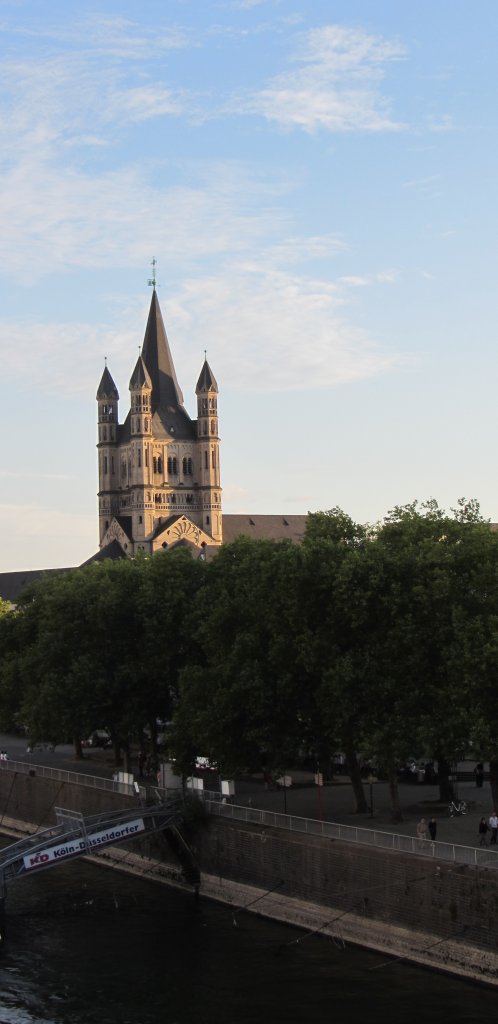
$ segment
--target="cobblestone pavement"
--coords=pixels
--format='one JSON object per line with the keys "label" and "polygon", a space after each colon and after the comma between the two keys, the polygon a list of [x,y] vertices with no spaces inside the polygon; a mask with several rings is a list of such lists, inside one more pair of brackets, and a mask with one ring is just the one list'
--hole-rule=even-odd
{"label": "cobblestone pavement", "polygon": [[[468,812],[465,816],[449,818],[446,804],[440,804],[438,787],[422,783],[400,782],[399,788],[403,822],[392,822],[388,784],[383,782],[364,783],[365,795],[369,809],[364,815],[353,812],[353,794],[348,778],[340,777],[322,787],[319,794],[312,772],[297,770],[290,773],[293,785],[285,789],[265,790],[262,775],[236,781],[236,792],[231,802],[303,817],[316,818],[383,831],[411,835],[416,835],[416,824],[421,818],[434,816],[437,821],[437,840],[474,847],[478,842],[478,821],[484,814],[487,818],[493,809],[489,784],[486,780],[482,788],[477,788],[473,780],[458,782],[458,797],[468,803]],[[0,750],[6,751],[10,760],[53,767],[75,772],[110,778],[115,770],[112,751],[104,751],[98,748],[85,748],[84,761],[76,760],[72,745],[59,745],[53,751],[42,745],[27,754],[25,738],[0,734]],[[206,790],[219,790],[219,778],[213,773],[206,773],[204,781]],[[459,768],[471,772],[475,762],[463,763]],[[155,780],[151,778],[146,781],[153,785]],[[136,778],[139,773],[135,764]]]}

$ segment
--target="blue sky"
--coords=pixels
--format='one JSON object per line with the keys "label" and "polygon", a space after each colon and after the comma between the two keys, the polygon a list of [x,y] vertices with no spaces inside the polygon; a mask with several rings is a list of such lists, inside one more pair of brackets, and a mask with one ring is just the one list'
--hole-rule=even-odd
{"label": "blue sky", "polygon": [[434,496],[447,508],[462,496],[478,498],[484,515],[498,521],[498,490],[495,467],[498,367],[496,336],[497,29],[498,3],[486,0],[194,0],[88,3],[0,0],[0,336],[4,409],[0,467],[1,571],[79,564],[97,549],[96,391],[106,356],[126,413],[129,379],[142,341],[150,297],[151,259],[156,257],[159,298],[186,407],[195,416],[195,383],[206,351],[220,388],[221,465],[225,512],[292,514],[340,506],[358,521],[375,523],[394,505]]}

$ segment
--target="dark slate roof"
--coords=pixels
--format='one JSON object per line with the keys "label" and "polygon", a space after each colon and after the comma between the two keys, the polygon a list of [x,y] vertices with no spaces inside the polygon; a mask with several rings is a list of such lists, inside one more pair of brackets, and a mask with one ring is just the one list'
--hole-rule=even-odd
{"label": "dark slate roof", "polygon": [[119,400],[119,396],[117,388],[109,371],[106,365],[97,392],[97,400],[106,399],[111,399],[115,401]]}
{"label": "dark slate roof", "polygon": [[45,576],[50,576],[71,571],[67,568],[59,569],[29,570],[22,572],[12,572],[0,573],[0,597],[5,600],[10,602],[15,603],[22,591]]}
{"label": "dark slate roof", "polygon": [[132,516],[128,515],[115,515],[114,517],[125,533],[130,541],[132,538]]}
{"label": "dark slate roof", "polygon": [[196,393],[206,391],[213,391],[218,393],[218,388],[216,380],[206,359],[205,361],[196,386]]}
{"label": "dark slate roof", "polygon": [[[224,543],[230,543],[240,536],[247,536],[255,539],[290,540],[299,542],[303,540],[307,515],[249,515],[223,514],[223,535]],[[48,569],[20,572],[0,573],[0,597],[14,603],[23,589],[44,575],[71,571],[67,569]],[[83,566],[109,558],[122,558],[126,556],[118,541],[114,540],[85,562]],[[115,516],[127,535],[131,538],[131,516]],[[181,514],[175,514],[157,526],[155,533],[156,538],[166,528],[179,518]],[[210,559],[220,551],[219,546],[211,545],[202,550],[198,557]],[[185,538],[185,544],[192,548],[193,553],[199,550]],[[497,529],[497,524],[491,524],[491,529]]]}
{"label": "dark slate roof", "polygon": [[303,515],[249,515],[223,514],[223,544],[230,543],[241,535],[250,537],[254,539],[266,539],[279,540],[288,539],[298,543],[303,540],[307,516]]}
{"label": "dark slate roof", "polygon": [[139,355],[138,359],[129,384],[130,390],[133,389],[146,387],[152,389],[152,382],[149,374],[144,362],[142,355]]}
{"label": "dark slate roof", "polygon": [[162,534],[166,530],[175,522],[180,519],[183,514],[178,513],[170,516],[162,522],[157,525],[154,532],[153,537],[156,538]]}
{"label": "dark slate roof", "polygon": [[[184,439],[195,439],[197,435],[196,422],[191,420],[183,404],[183,396],[178,383],[156,292],[154,288],[142,349],[142,358],[149,374],[152,386],[152,432],[154,436]],[[118,440],[125,441],[129,438],[129,425],[126,420]]]}
{"label": "dark slate roof", "polygon": [[127,557],[124,551],[118,541],[115,538],[112,542],[101,549],[79,566],[80,569],[91,564],[109,559],[113,559],[115,560]]}

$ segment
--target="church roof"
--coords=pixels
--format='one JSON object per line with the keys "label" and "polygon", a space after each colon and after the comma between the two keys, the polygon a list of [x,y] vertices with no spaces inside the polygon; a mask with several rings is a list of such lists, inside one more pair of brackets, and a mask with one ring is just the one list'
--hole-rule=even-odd
{"label": "church roof", "polygon": [[119,396],[117,388],[109,371],[106,365],[97,392],[97,400],[106,399],[119,400]]}
{"label": "church roof", "polygon": [[[197,435],[196,424],[192,421],[184,407],[182,394],[177,378],[155,288],[152,297],[142,350],[142,358],[150,378],[152,389],[151,401],[152,409],[152,431],[154,436],[184,439],[195,439]],[[122,440],[126,439],[130,427],[123,423]]]}
{"label": "church roof", "polygon": [[117,540],[115,539],[102,548],[79,566],[80,569],[96,562],[100,562],[109,559],[122,559],[127,557],[123,549]]}
{"label": "church roof", "polygon": [[256,539],[269,539],[277,541],[287,539],[296,542],[302,541],[304,537],[307,515],[261,515],[223,514],[223,544],[231,543],[238,537],[242,535]]}
{"label": "church roof", "polygon": [[0,573],[0,597],[4,600],[15,603],[19,595],[23,590],[43,577],[51,576],[68,572],[71,569],[65,568],[59,569],[32,570],[20,571],[16,571]]}
{"label": "church roof", "polygon": [[218,388],[216,380],[206,359],[205,360],[196,387],[196,393],[204,391],[213,391],[218,393]]}
{"label": "church roof", "polygon": [[152,389],[152,382],[149,374],[144,362],[142,355],[139,355],[138,359],[131,377],[129,386],[130,390],[144,387]]}

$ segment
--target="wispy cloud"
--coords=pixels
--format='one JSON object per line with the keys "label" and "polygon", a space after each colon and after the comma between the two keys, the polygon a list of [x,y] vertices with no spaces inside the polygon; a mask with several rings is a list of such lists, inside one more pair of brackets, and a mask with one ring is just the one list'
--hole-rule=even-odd
{"label": "wispy cloud", "polygon": [[334,25],[329,25],[309,31],[301,36],[301,44],[291,61],[295,66],[271,79],[265,88],[247,98],[241,97],[231,105],[234,111],[259,114],[288,128],[298,127],[310,132],[321,128],[331,131],[387,131],[397,130],[404,126],[391,119],[389,100],[380,91],[379,84],[389,64],[404,58],[405,50],[400,43],[373,36],[361,30]]}
{"label": "wispy cloud", "polygon": [[[384,351],[348,318],[349,288],[379,282],[375,275],[366,280],[348,278],[334,282],[298,274],[268,261],[261,252],[261,265],[255,260],[223,261],[217,276],[199,274],[184,281],[179,291],[161,303],[173,353],[181,353],[181,362],[175,358],[185,395],[189,394],[200,368],[204,349],[208,349],[209,362],[227,390],[279,391],[301,389],[319,389],[386,373],[399,363],[398,354]],[[127,311],[126,321],[97,325],[28,322],[0,323],[0,349],[4,350],[3,369],[5,381],[22,378],[25,388],[30,382],[48,394],[86,394],[95,392],[105,356],[125,403],[131,363],[143,335],[146,314],[142,306]],[[74,347],[78,349],[78,375],[74,374]],[[73,345],[66,345],[69,335]]]}
{"label": "wispy cloud", "polygon": [[324,280],[304,278],[290,271],[263,269],[237,274],[237,269],[225,267],[222,275],[185,283],[174,304],[169,304],[168,320],[172,337],[177,336],[184,350],[187,337],[190,351],[200,353],[207,344],[210,363],[218,369],[226,387],[233,389],[275,391],[324,388],[344,382],[385,373],[398,363],[397,355],[384,352],[372,341],[367,332],[354,326],[346,317],[347,296],[338,285]]}

